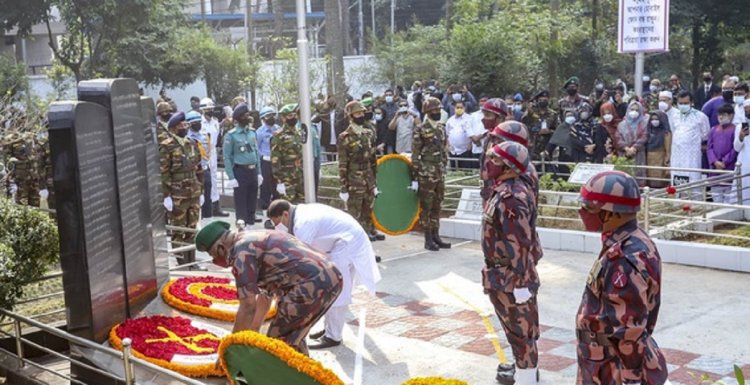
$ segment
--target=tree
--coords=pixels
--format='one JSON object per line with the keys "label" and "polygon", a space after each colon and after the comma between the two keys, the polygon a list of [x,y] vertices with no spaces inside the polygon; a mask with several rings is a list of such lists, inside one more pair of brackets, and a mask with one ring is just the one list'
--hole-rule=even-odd
{"label": "tree", "polygon": [[0,100],[7,100],[15,98],[15,96],[28,90],[29,84],[25,66],[22,64],[17,64],[14,58],[0,53]]}
{"label": "tree", "polygon": [[392,37],[388,33],[383,40],[376,39],[372,42],[378,67],[378,77],[387,80],[389,84],[394,85],[399,84],[404,85],[412,84],[415,80],[436,79],[440,76],[440,67],[446,61],[444,54],[435,54],[449,51],[446,43],[447,31],[445,27],[437,26],[426,26],[416,25],[407,31],[399,32]]}
{"label": "tree", "polygon": [[341,0],[324,0],[324,9],[326,16],[325,36],[329,58],[328,59],[330,66],[327,88],[327,94],[333,96],[338,106],[345,106],[347,89],[345,77],[343,57],[344,53],[344,32],[342,28]]}

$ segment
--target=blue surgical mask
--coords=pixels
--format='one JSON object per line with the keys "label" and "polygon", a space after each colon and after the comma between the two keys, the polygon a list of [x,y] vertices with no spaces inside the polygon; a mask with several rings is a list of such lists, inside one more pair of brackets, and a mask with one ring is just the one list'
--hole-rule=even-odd
{"label": "blue surgical mask", "polygon": [[383,117],[382,114],[375,114],[374,117],[375,120],[378,121],[382,120]]}
{"label": "blue surgical mask", "polygon": [[683,114],[686,114],[690,112],[691,110],[691,105],[687,104],[679,104],[678,107],[679,111]]}
{"label": "blue surgical mask", "polygon": [[407,112],[408,108],[404,106],[405,107],[400,107],[398,111],[400,113],[402,113]]}
{"label": "blue surgical mask", "polygon": [[462,94],[460,93],[455,93],[451,95],[453,96],[452,97],[453,101],[457,102],[462,100],[463,98]]}
{"label": "blue surgical mask", "polygon": [[745,100],[745,96],[734,96],[734,103],[738,105],[743,105]]}
{"label": "blue surgical mask", "polygon": [[393,103],[393,98],[394,100],[393,96],[386,96],[385,99],[386,103]]}

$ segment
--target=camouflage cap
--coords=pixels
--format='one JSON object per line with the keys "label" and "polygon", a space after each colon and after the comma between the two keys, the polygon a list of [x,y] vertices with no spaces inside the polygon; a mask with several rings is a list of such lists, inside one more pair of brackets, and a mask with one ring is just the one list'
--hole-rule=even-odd
{"label": "camouflage cap", "polygon": [[579,202],[586,206],[616,213],[635,213],[639,211],[641,203],[639,187],[635,178],[621,171],[605,171],[593,176],[580,190]]}
{"label": "camouflage cap", "polygon": [[296,112],[298,109],[298,104],[296,103],[285,104],[278,112],[281,116],[287,115],[287,114]]}
{"label": "camouflage cap", "polygon": [[156,112],[157,114],[161,114],[167,112],[171,112],[172,107],[171,106],[168,102],[159,102],[156,107]]}
{"label": "camouflage cap", "polygon": [[525,173],[528,167],[530,159],[527,148],[519,143],[507,141],[496,145],[491,149],[490,153],[494,162],[500,161],[520,175]]}
{"label": "camouflage cap", "polygon": [[501,137],[506,140],[518,143],[528,147],[529,132],[526,126],[522,123],[515,121],[508,121],[502,123],[495,127],[495,129],[491,132],[496,136]]}
{"label": "camouflage cap", "polygon": [[442,105],[439,99],[438,99],[434,97],[429,97],[423,102],[422,111],[425,113],[432,111],[436,109],[440,109]]}
{"label": "camouflage cap", "polygon": [[363,106],[361,102],[355,100],[350,102],[346,104],[345,108],[345,112],[349,117],[353,114],[358,112],[362,112],[366,111],[365,107]]}
{"label": "camouflage cap", "polygon": [[230,229],[230,224],[223,221],[214,221],[200,230],[197,234],[195,240],[195,245],[197,250],[203,252],[207,252],[223,234]]}
{"label": "camouflage cap", "polygon": [[499,116],[507,116],[507,110],[508,110],[506,102],[502,99],[498,98],[491,98],[482,106],[481,110],[493,113]]}

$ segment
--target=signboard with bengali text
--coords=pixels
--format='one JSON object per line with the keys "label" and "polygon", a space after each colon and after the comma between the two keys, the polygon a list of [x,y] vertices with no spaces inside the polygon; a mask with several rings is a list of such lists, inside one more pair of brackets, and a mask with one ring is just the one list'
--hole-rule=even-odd
{"label": "signboard with bengali text", "polygon": [[669,0],[620,0],[619,7],[618,38],[618,53],[653,52],[665,52],[669,50]]}

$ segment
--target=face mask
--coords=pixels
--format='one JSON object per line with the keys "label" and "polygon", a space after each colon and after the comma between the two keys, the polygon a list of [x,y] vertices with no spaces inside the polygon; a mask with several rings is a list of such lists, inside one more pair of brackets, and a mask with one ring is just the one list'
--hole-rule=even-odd
{"label": "face mask", "polygon": [[725,125],[730,124],[732,120],[730,118],[726,117],[719,117],[719,122],[721,125]]}
{"label": "face mask", "polygon": [[407,112],[408,108],[405,106],[401,106],[403,107],[400,107],[398,111],[399,113],[403,113]]}
{"label": "face mask", "polygon": [[162,120],[162,121],[167,122],[168,122],[171,117],[171,114],[164,114],[160,116]]}
{"label": "face mask", "polygon": [[273,117],[268,117],[270,118],[266,118],[265,121],[266,125],[271,126],[273,126],[275,123],[275,118]]}
{"label": "face mask", "polygon": [[659,127],[660,125],[660,121],[658,120],[651,120],[651,126],[654,127]]}
{"label": "face mask", "polygon": [[439,121],[441,118],[441,113],[437,112],[439,113],[433,113],[429,114],[429,118],[434,121]]}
{"label": "face mask", "polygon": [[665,112],[670,108],[670,105],[668,103],[661,101],[658,103],[658,107],[660,111]]}
{"label": "face mask", "polygon": [[485,129],[489,131],[494,129],[496,125],[496,122],[493,118],[492,120],[482,119],[482,122]]}
{"label": "face mask", "polygon": [[291,126],[296,126],[298,119],[294,118],[290,118],[286,120],[287,124]]}
{"label": "face mask", "polygon": [[363,116],[359,116],[361,117],[355,117],[352,119],[355,124],[359,125],[363,125],[365,121],[366,118]]}
{"label": "face mask", "polygon": [[368,120],[372,120],[373,116],[373,113],[371,112],[366,112],[365,115],[365,119]]}
{"label": "face mask", "polygon": [[545,108],[548,107],[549,103],[547,100],[543,100],[538,102],[538,106],[541,108]]}
{"label": "face mask", "polygon": [[636,120],[640,115],[641,114],[637,111],[632,111],[632,110],[628,112],[628,118],[631,120]]}
{"label": "face mask", "polygon": [[187,128],[178,128],[176,132],[177,136],[181,137],[182,138],[186,137],[188,132]]}
{"label": "face mask", "polygon": [[712,78],[710,77],[704,77],[703,79],[705,83],[710,83],[712,82]]}
{"label": "face mask", "polygon": [[608,123],[613,121],[614,116],[611,114],[606,114],[604,115],[603,116],[603,120]]}
{"label": "face mask", "polygon": [[566,89],[566,91],[569,96],[573,96],[577,94],[578,92],[577,88],[570,88]]}
{"label": "face mask", "polygon": [[381,121],[383,118],[382,114],[377,114],[374,116],[376,121]]}
{"label": "face mask", "polygon": [[745,96],[734,96],[734,103],[738,105],[743,105],[745,100]]}
{"label": "face mask", "polygon": [[462,94],[458,93],[453,93],[452,96],[453,101],[457,102],[462,100],[463,98]]}
{"label": "face mask", "polygon": [[393,103],[393,98],[394,100],[393,96],[386,96],[385,99],[386,103]]}
{"label": "face mask", "polygon": [[599,214],[595,214],[591,213],[583,208],[579,208],[578,212],[583,224],[585,230],[591,232],[601,232],[603,228],[603,222]]}
{"label": "face mask", "polygon": [[455,109],[455,113],[458,117],[459,116],[463,115],[464,111],[464,108],[457,108]]}
{"label": "face mask", "polygon": [[199,123],[191,123],[190,128],[193,132],[199,132],[201,128],[201,124]]}
{"label": "face mask", "polygon": [[652,84],[649,88],[649,91],[650,89],[651,93],[655,93],[657,90],[658,89],[657,86],[653,85]]}
{"label": "face mask", "polygon": [[688,104],[679,104],[678,107],[679,111],[684,114],[686,114],[690,112],[691,110],[691,106]]}
{"label": "face mask", "polygon": [[501,176],[505,171],[505,167],[497,165],[493,162],[491,161],[487,163],[486,169],[486,173],[488,180],[494,180]]}
{"label": "face mask", "polygon": [[522,105],[518,104],[514,104],[513,106],[513,110],[514,112],[518,112],[522,111]]}
{"label": "face mask", "polygon": [[734,100],[733,99],[734,95],[732,90],[725,90],[723,91],[722,92],[722,96],[725,102],[730,103]]}
{"label": "face mask", "polygon": [[745,113],[746,119],[750,120],[750,113],[746,113],[746,115]]}
{"label": "face mask", "polygon": [[208,119],[211,119],[213,116],[213,111],[209,110],[208,110],[204,112],[204,116]]}
{"label": "face mask", "polygon": [[581,119],[584,120],[588,119],[590,117],[590,113],[588,112],[581,112]]}
{"label": "face mask", "polygon": [[288,227],[286,226],[281,222],[275,226],[275,228],[276,230],[281,232],[288,233],[289,231]]}
{"label": "face mask", "polygon": [[571,116],[569,116],[565,118],[565,122],[570,125],[574,124],[576,121],[575,117]]}

